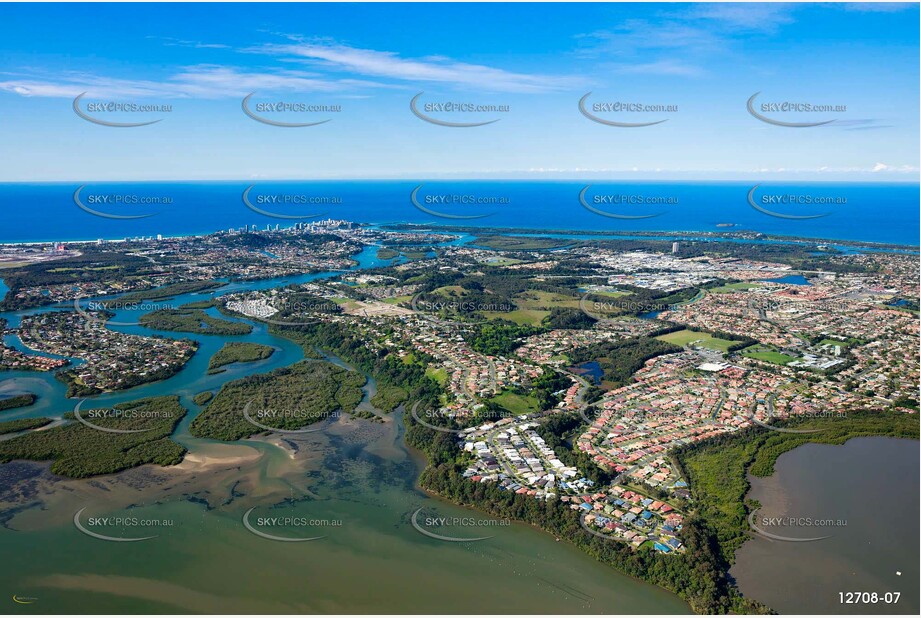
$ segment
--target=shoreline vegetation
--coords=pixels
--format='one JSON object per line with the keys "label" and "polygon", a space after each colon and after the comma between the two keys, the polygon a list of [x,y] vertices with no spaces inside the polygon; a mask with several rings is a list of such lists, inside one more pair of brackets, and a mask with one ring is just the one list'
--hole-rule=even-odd
{"label": "shoreline vegetation", "polygon": [[7,411],[17,408],[31,406],[37,401],[38,397],[32,393],[25,393],[3,398],[0,398],[0,411]]}
{"label": "shoreline vegetation", "polygon": [[481,235],[511,235],[518,234],[539,235],[543,234],[585,236],[623,236],[656,238],[686,237],[690,239],[698,237],[730,240],[756,238],[763,240],[797,243],[835,244],[849,247],[875,249],[888,249],[917,251],[919,247],[914,245],[868,241],[790,236],[759,232],[751,230],[716,231],[710,230],[658,230],[654,231],[632,230],[628,232],[614,231],[504,227],[479,227],[466,225],[397,223],[379,225],[380,229],[401,231],[418,230],[449,231]]}
{"label": "shoreline vegetation", "polygon": [[38,417],[36,418],[30,418],[6,421],[0,422],[0,435],[15,433],[28,430],[41,428],[53,422],[53,419],[45,417]]}
{"label": "shoreline vegetation", "polygon": [[[64,415],[67,424],[41,431],[34,431],[0,442],[0,464],[19,459],[35,461],[52,461],[50,471],[61,476],[73,478],[85,478],[114,473],[145,464],[168,466],[180,463],[187,449],[170,438],[176,426],[186,413],[186,409],[180,405],[178,395],[139,399],[106,408],[81,410],[80,414],[86,421],[104,429],[98,429],[77,421],[73,411]],[[125,431],[133,433],[115,433]]]}
{"label": "shoreline vegetation", "polygon": [[230,364],[237,363],[245,363],[268,359],[276,350],[270,346],[247,342],[228,342],[219,350],[213,355],[209,361],[208,372],[211,373],[218,369]]}
{"label": "shoreline vegetation", "polygon": [[140,325],[150,329],[190,333],[194,334],[235,336],[250,334],[253,328],[249,323],[235,322],[211,316],[206,313],[203,307],[211,307],[211,302],[197,302],[183,305],[176,309],[159,309],[141,316],[139,320]]}
{"label": "shoreline vegetation", "polygon": [[785,422],[775,421],[774,425],[782,429],[808,430],[819,429],[816,433],[805,434],[780,432],[754,427],[735,433],[718,436],[698,445],[681,447],[672,453],[672,459],[689,483],[700,513],[712,525],[722,554],[730,564],[734,562],[735,553],[749,537],[747,516],[760,505],[746,498],[751,486],[747,476],[766,477],[773,475],[776,461],[781,455],[807,443],[841,445],[853,438],[873,436],[914,439],[919,440],[919,420],[917,414],[890,411],[851,411],[841,418],[791,419]]}
{"label": "shoreline vegetation", "polygon": [[[724,239],[729,241],[756,237],[761,240],[796,243],[833,244],[854,248],[901,250],[908,251],[917,251],[920,246],[907,244],[859,240],[793,236],[730,228],[733,231],[693,230],[632,230],[626,233],[615,230],[608,231],[565,229],[550,229],[519,227],[479,227],[464,225],[409,223],[392,223],[374,224],[366,222],[355,222],[360,226],[378,228],[382,230],[409,231],[427,230],[485,235],[543,234],[593,236],[626,236],[656,238],[662,239],[674,237]],[[97,244],[98,239],[57,239],[42,241],[0,242],[0,247],[40,246],[60,242],[91,245]],[[208,237],[216,232],[207,233],[189,233],[164,236],[164,240],[184,240]],[[123,237],[103,239],[106,243],[116,244],[126,242]],[[225,283],[217,282],[216,288],[222,287]],[[154,298],[145,297],[148,301]]]}
{"label": "shoreline vegetation", "polygon": [[203,406],[213,399],[214,395],[213,391],[203,391],[193,396],[192,399],[195,404],[199,406]]}
{"label": "shoreline vegetation", "polygon": [[193,293],[203,294],[207,292],[211,292],[225,285],[225,283],[208,280],[204,281],[189,281],[170,284],[163,286],[130,292],[120,295],[116,301],[105,301],[101,304],[108,306],[112,304],[122,305],[147,301],[154,301],[171,299],[177,296]]}
{"label": "shoreline vegetation", "polygon": [[[289,431],[296,430],[334,417],[338,411],[351,413],[364,396],[361,388],[365,383],[365,377],[360,373],[344,369],[326,361],[305,360],[262,374],[256,374],[226,383],[190,425],[190,432],[194,437],[233,441],[269,431],[264,426]],[[243,411],[252,419],[248,421]]]}
{"label": "shoreline vegetation", "polygon": [[[749,536],[748,515],[755,506],[746,500],[748,485],[747,474],[770,475],[778,456],[808,442],[842,444],[852,437],[879,435],[918,439],[918,416],[890,410],[885,412],[853,412],[843,418],[797,419],[786,422],[789,427],[823,429],[821,433],[805,435],[778,432],[758,427],[718,437],[677,450],[671,456],[691,484],[693,498],[681,537],[687,551],[680,554],[666,555],[647,548],[634,549],[624,543],[589,535],[580,525],[579,515],[558,501],[544,502],[503,490],[494,485],[474,483],[463,477],[462,455],[454,434],[436,431],[416,422],[412,415],[404,414],[406,444],[426,456],[427,464],[416,482],[422,490],[458,505],[475,508],[489,515],[529,524],[568,542],[622,573],[673,592],[686,601],[695,613],[772,613],[764,603],[742,596],[729,575],[736,551]],[[371,363],[359,357],[368,349],[349,346],[350,335],[331,323],[304,327],[272,327],[276,334],[325,349],[322,343],[332,344],[337,356],[367,371],[382,384],[397,385],[407,393],[406,405],[417,402],[437,408],[441,387],[436,379],[423,371],[408,373],[395,383],[394,376],[373,371],[375,367],[387,367],[389,356]],[[569,460],[573,459],[564,439],[582,422],[572,414],[568,421],[551,416],[541,427],[542,434]],[[605,472],[595,467],[586,470],[590,475]]]}

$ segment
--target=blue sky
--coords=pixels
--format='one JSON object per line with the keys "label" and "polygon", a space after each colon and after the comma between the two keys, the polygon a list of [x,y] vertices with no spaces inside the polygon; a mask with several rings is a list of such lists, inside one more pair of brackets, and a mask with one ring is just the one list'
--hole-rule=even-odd
{"label": "blue sky", "polygon": [[[0,181],[303,178],[533,178],[768,179],[884,181],[917,180],[919,172],[919,5],[743,4],[405,4],[48,5],[0,4]],[[73,98],[85,91],[83,102],[172,105],[170,113],[97,113],[92,117],[119,122],[162,120],[144,127],[112,128],[83,120],[72,111]],[[312,127],[284,128],[256,122],[241,111],[241,99],[252,92],[251,106],[272,101],[340,106],[338,113],[266,113],[261,116],[287,122],[331,120]],[[501,119],[488,125],[457,129],[426,122],[411,114],[409,100],[422,91],[419,105],[449,101],[509,107],[502,113],[430,113],[429,117],[455,122]],[[791,128],[760,121],[746,111],[746,101],[758,91],[757,105],[790,101],[845,107],[844,111],[800,113],[765,111],[763,116],[790,122],[835,120],[821,127]],[[678,107],[666,113],[597,112],[595,116],[618,122],[667,121],[653,126],[624,128],[593,122],[579,112],[578,100],[590,91],[587,105],[617,101]]]}

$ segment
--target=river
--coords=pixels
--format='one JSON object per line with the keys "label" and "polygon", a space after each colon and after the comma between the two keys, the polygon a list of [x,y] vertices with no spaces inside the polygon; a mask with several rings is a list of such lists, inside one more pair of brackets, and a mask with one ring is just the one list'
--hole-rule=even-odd
{"label": "river", "polygon": [[[294,363],[304,357],[300,347],[268,333],[264,324],[253,322],[253,333],[237,337],[159,333],[170,337],[187,336],[200,342],[199,351],[179,373],[167,380],[90,398],[85,407],[109,405],[143,397],[176,394],[190,411],[173,436],[190,450],[182,465],[166,468],[147,466],[91,480],[68,480],[48,474],[47,464],[15,462],[0,467],[0,544],[5,558],[0,565],[0,577],[8,593],[46,613],[153,613],[172,612],[275,613],[689,613],[689,607],[675,595],[620,574],[567,543],[525,525],[499,522],[482,514],[428,497],[415,485],[423,463],[405,445],[401,408],[386,422],[351,419],[346,415],[325,421],[320,431],[290,437],[269,436],[228,444],[189,436],[188,424],[201,410],[190,398],[201,390],[216,390],[227,381]],[[0,387],[5,394],[28,391],[41,395],[37,405],[5,414],[2,419],[64,414],[76,403],[66,398],[64,385],[45,372],[5,372]],[[272,357],[255,363],[228,366],[226,372],[207,375],[208,358],[227,340],[261,343],[276,348]],[[230,283],[215,294],[273,287],[332,275],[323,273],[275,280]],[[108,542],[79,532],[74,516],[83,509],[76,521],[87,528],[92,518],[120,517],[123,521],[93,527],[117,538],[154,537],[136,542]],[[457,539],[489,538],[477,541],[446,541],[428,537],[413,526],[412,517],[421,508],[421,527]],[[368,247],[358,256],[359,268],[377,267],[376,247]],[[312,541],[287,542],[265,538],[245,527],[244,518],[258,531],[282,538],[323,537]],[[209,296],[190,293],[167,302],[173,307]],[[137,316],[120,309],[112,321],[136,323]],[[14,327],[31,311],[1,314]],[[137,334],[156,333],[138,325],[112,327]],[[372,380],[366,387],[364,406],[375,388]]]}
{"label": "river", "polygon": [[[918,515],[919,493],[919,441],[878,437],[860,437],[839,445],[806,444],[779,457],[772,477],[753,479],[749,496],[762,504],[754,522],[766,533],[793,539],[829,537],[807,542],[773,540],[757,534],[737,552],[737,560],[730,572],[744,595],[760,600],[781,613],[856,614],[896,613],[917,615],[919,611]],[[878,592],[878,603],[841,603],[841,592]],[[897,603],[885,603],[886,593],[902,593]],[[773,518],[789,518],[795,521],[780,521]]]}

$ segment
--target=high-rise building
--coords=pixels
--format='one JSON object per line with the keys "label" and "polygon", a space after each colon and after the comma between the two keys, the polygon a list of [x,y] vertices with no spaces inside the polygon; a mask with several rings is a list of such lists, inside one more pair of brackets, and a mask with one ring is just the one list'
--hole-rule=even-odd
{"label": "high-rise building", "polygon": [[678,252],[679,248],[679,243],[677,242],[673,242],[672,244],[672,248],[671,252],[674,254],[676,254]]}

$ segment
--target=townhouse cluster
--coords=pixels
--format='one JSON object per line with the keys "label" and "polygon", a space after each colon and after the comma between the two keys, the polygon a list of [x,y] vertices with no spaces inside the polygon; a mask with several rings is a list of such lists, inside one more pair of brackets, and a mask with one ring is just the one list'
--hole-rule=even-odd
{"label": "townhouse cluster", "polygon": [[563,494],[575,494],[592,486],[593,482],[581,475],[577,468],[565,465],[534,429],[540,424],[527,414],[503,419],[464,430],[459,437],[459,446],[472,457],[463,475],[472,482],[493,483],[506,490],[540,499],[548,499]]}
{"label": "townhouse cluster", "polygon": [[582,524],[591,531],[624,541],[637,548],[645,543],[650,543],[656,551],[664,553],[681,552],[684,548],[677,534],[683,529],[684,515],[666,502],[652,498],[634,490],[615,485],[605,492],[598,492],[591,495],[572,497],[565,496],[560,499],[570,503],[570,509],[580,511]]}

